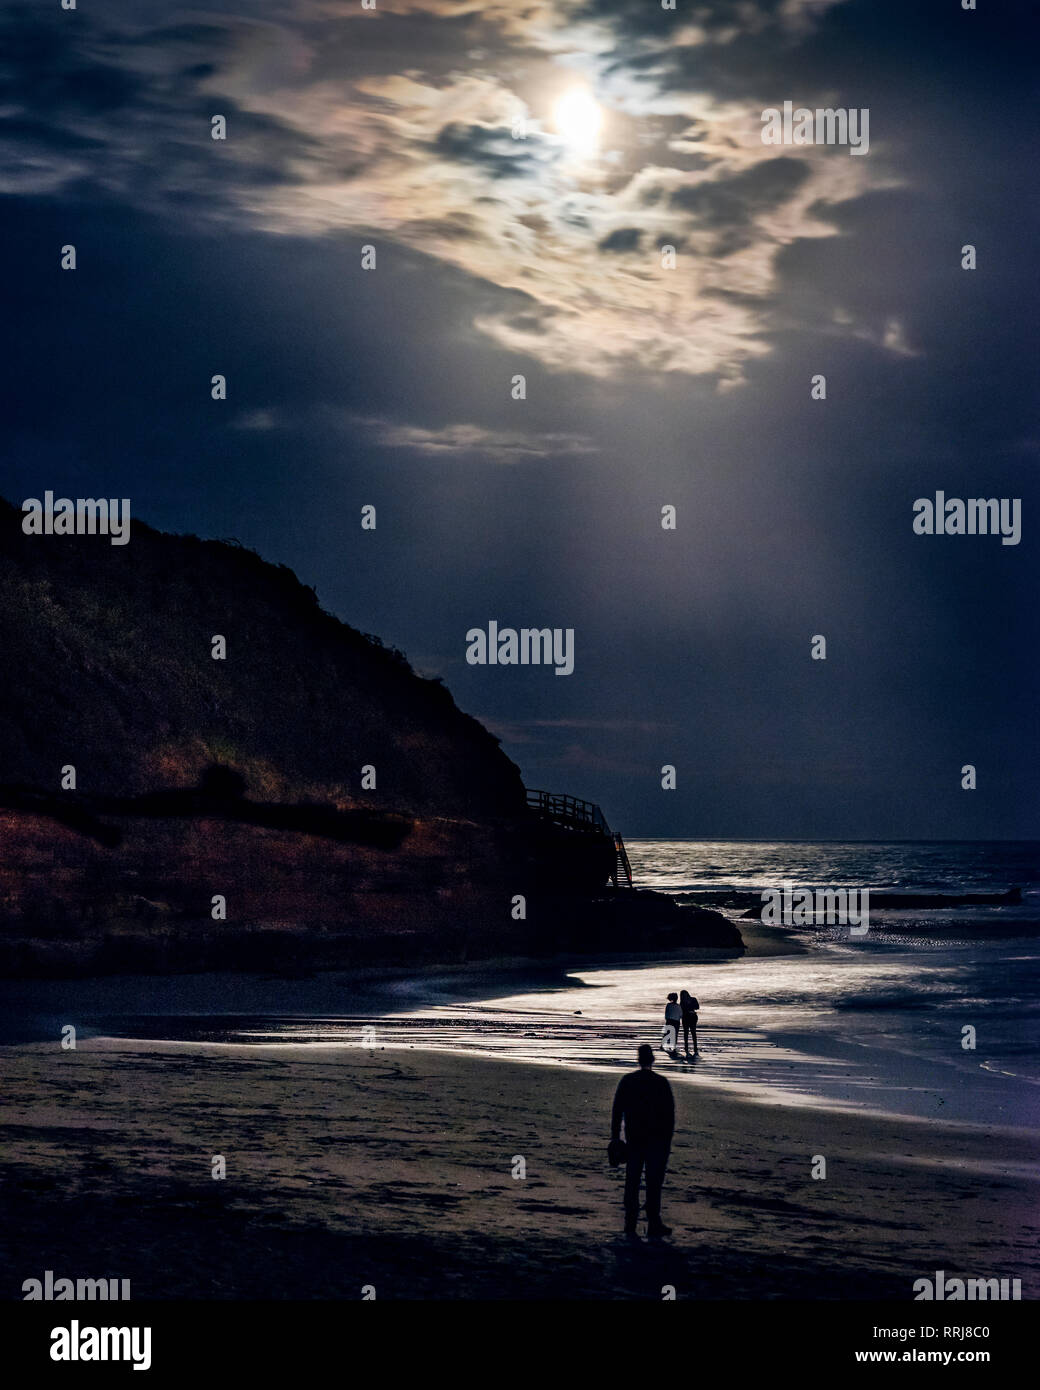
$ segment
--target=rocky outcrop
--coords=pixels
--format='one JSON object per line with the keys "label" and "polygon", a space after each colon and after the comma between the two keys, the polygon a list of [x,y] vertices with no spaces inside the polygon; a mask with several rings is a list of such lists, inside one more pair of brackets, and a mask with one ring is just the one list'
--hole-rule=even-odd
{"label": "rocky outcrop", "polygon": [[744,943],[738,928],[722,914],[711,909],[682,906],[669,896],[649,890],[628,889],[592,895],[574,906],[565,923],[560,923],[554,934],[558,947],[575,952],[591,950],[631,953],[643,951],[662,952],[700,946],[735,952],[744,951]]}

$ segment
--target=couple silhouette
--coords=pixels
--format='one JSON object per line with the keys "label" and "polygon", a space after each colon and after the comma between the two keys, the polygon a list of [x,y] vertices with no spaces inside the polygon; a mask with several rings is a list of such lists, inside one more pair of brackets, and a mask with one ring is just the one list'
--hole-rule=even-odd
{"label": "couple silhouette", "polygon": [[[683,989],[678,995],[673,992],[669,994],[665,1010],[665,1020],[662,1035],[662,1050],[674,1055],[678,1052],[678,1028],[682,1028],[686,1056],[699,1054],[697,1039],[697,1029],[699,1001],[687,991]],[[690,1050],[691,1034],[693,1042],[693,1054]]]}

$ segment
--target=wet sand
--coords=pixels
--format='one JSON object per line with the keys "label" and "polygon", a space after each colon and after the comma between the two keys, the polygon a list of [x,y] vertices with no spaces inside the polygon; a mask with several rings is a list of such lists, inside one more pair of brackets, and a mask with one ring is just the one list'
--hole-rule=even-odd
{"label": "wet sand", "polygon": [[[1023,1299],[1040,1296],[1035,1136],[749,1102],[707,1088],[676,1086],[678,1127],[663,1208],[674,1235],[661,1247],[621,1240],[621,1175],[604,1161],[614,1074],[403,1048],[250,1048],[93,1039],[66,1053],[54,1044],[6,1048],[0,1229],[3,1233],[1,1296],[20,1299],[22,1280],[43,1275],[130,1278],[132,1299],[359,1298],[368,1284],[380,1299],[660,1299],[667,1284],[683,1299],[913,1299],[913,1280],[934,1275],[1021,1278]],[[827,1157],[826,1180],[810,1178],[813,1155]],[[213,1156],[225,1157],[227,1178],[211,1177]]]}

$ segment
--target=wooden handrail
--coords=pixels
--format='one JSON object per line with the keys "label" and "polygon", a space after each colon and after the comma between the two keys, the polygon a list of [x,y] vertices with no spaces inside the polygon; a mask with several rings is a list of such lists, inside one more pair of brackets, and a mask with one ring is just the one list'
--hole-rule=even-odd
{"label": "wooden handrail", "polygon": [[557,823],[575,828],[592,829],[606,837],[612,834],[605,817],[597,804],[566,794],[528,788],[526,795],[528,808]]}

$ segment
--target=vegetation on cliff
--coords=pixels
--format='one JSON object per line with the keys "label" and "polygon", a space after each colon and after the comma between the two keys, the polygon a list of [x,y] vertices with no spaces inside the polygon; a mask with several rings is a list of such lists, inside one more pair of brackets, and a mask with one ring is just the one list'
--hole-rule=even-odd
{"label": "vegetation on cliff", "polygon": [[[62,766],[75,765],[79,792],[123,796],[196,786],[213,763],[237,770],[250,797],[270,802],[321,801],[343,807],[378,807],[399,812],[483,818],[520,815],[525,799],[519,772],[487,729],[460,711],[440,681],[420,678],[400,654],[321,610],[315,594],[286,567],[270,564],[239,544],[163,534],[135,520],[129,545],[112,547],[103,536],[24,536],[20,512],[0,498],[0,647],[6,676],[0,688],[0,782],[58,791]],[[375,768],[376,789],[362,789],[362,767]],[[213,659],[213,638],[225,638],[227,659]]]}

